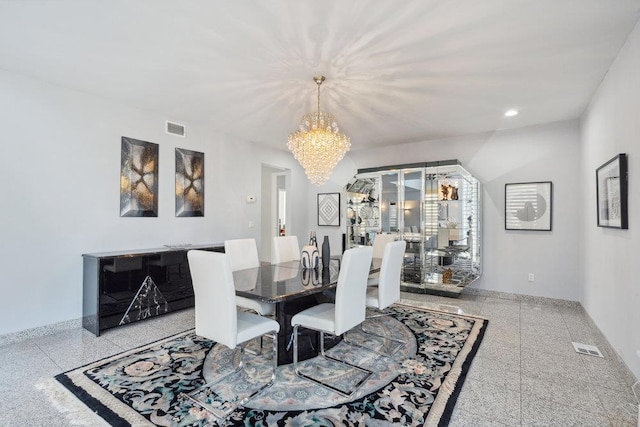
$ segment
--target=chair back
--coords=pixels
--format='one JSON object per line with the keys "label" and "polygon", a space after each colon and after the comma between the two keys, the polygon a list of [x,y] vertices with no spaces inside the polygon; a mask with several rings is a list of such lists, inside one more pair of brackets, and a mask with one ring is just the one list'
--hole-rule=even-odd
{"label": "chair back", "polygon": [[276,264],[289,261],[299,261],[301,257],[301,252],[297,237],[295,236],[274,236],[273,241],[272,255],[273,255],[272,263]]}
{"label": "chair back", "polygon": [[396,240],[397,236],[396,234],[390,234],[382,233],[377,235],[376,233],[373,245],[373,258],[383,258],[385,248],[387,243],[391,242]]}
{"label": "chair back", "polygon": [[216,341],[232,349],[237,346],[237,314],[233,276],[229,258],[227,254],[208,251],[190,250],[187,255],[193,285],[195,304],[195,330],[197,335]]}
{"label": "chair back", "polygon": [[260,263],[255,239],[249,238],[247,239],[243,239],[227,240],[224,242],[225,252],[229,257],[231,266],[231,272],[251,268],[259,267]]}
{"label": "chair back", "polygon": [[366,296],[367,282],[372,259],[373,248],[369,246],[364,247],[354,248],[345,251],[343,255],[337,284],[335,302],[335,334],[340,335],[363,322],[366,315]]}
{"label": "chair back", "polygon": [[378,308],[383,309],[391,305],[400,299],[401,266],[402,267],[406,245],[406,241],[402,240],[389,243],[386,245],[382,259],[381,267],[378,286]]}
{"label": "chair back", "polygon": [[234,287],[236,291],[248,291],[255,290],[257,287],[259,282],[258,281],[260,270],[259,268],[249,268],[234,274]]}

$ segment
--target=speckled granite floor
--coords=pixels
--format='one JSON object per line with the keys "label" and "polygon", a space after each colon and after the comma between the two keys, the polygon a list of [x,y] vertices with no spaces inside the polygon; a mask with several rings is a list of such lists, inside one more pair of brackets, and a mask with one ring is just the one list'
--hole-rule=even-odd
{"label": "speckled granite floor", "polygon": [[[579,307],[538,300],[517,300],[485,295],[463,295],[456,299],[426,295],[402,293],[403,302],[440,309],[480,315],[490,320],[488,329],[458,400],[450,426],[569,426],[636,426],[636,413],[630,414],[624,405],[636,402],[630,387],[635,380],[619,362],[608,344]],[[193,327],[193,310],[184,311],[108,331],[98,338],[79,327],[24,339],[14,343],[0,345],[0,426],[71,426],[74,414],[63,414],[51,404],[39,387],[55,375],[81,365]],[[571,341],[595,345],[605,354],[605,358],[581,355],[572,350]]]}

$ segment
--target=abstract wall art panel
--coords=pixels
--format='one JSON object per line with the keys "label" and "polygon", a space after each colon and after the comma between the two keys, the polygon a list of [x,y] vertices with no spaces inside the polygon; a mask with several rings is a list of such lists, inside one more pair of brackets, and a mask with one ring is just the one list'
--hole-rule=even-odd
{"label": "abstract wall art panel", "polygon": [[175,148],[175,215],[178,217],[187,217],[204,216],[204,153],[183,149]]}
{"label": "abstract wall art panel", "polygon": [[505,184],[505,230],[520,230],[551,231],[552,227],[552,181],[544,182],[512,183]]}
{"label": "abstract wall art panel", "polygon": [[121,137],[121,144],[120,202],[120,217],[158,217],[158,157],[159,149],[157,144],[126,137]]}
{"label": "abstract wall art panel", "polygon": [[320,193],[317,195],[318,201],[318,226],[340,226],[340,193]]}

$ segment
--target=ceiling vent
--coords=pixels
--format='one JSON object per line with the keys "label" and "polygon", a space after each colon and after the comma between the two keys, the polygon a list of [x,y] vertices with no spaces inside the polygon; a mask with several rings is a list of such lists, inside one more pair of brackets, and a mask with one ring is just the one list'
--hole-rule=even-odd
{"label": "ceiling vent", "polygon": [[165,130],[167,134],[169,134],[179,136],[184,138],[185,136],[186,129],[184,125],[169,121],[166,121],[166,126]]}

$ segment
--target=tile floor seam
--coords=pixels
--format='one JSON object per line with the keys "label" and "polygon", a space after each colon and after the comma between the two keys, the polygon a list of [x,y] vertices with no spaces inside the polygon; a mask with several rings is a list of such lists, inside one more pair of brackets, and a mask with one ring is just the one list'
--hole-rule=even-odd
{"label": "tile floor seam", "polygon": [[[549,398],[545,397],[541,399],[561,406],[572,412],[577,410],[573,407],[562,402],[557,401]],[[580,409],[580,412],[586,412],[594,416],[605,418],[610,422],[611,422],[615,421],[608,416],[607,411],[606,412],[603,408],[603,414],[595,413],[595,412],[583,409]],[[614,425],[616,424],[611,424]]]}
{"label": "tile floor seam", "polygon": [[64,368],[58,364],[52,356],[36,342],[33,338],[29,338],[29,339],[46,357],[57,367],[59,371],[58,373],[62,373],[64,370]]}
{"label": "tile floor seam", "polygon": [[[113,354],[118,354],[123,352],[127,350],[128,349],[124,348],[120,345],[107,337],[104,337],[104,339],[108,341],[115,346],[118,350],[118,352]],[[110,356],[105,356],[108,357]]]}

